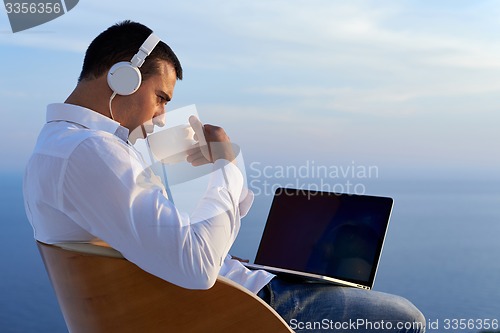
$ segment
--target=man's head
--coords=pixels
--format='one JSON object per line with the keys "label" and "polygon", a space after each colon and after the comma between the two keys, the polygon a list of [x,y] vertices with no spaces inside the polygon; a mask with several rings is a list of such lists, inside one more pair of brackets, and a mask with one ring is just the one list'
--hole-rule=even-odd
{"label": "man's head", "polygon": [[[172,97],[175,84],[177,79],[182,79],[182,68],[175,54],[168,45],[160,41],[139,69],[142,76],[142,83],[138,90],[132,94],[127,96],[117,95],[113,101],[112,107],[114,119],[132,131],[144,124],[151,124],[152,119],[163,114],[167,103]],[[86,53],[81,74],[78,80],[80,86],[84,86],[98,92],[94,97],[104,100],[109,99],[113,93],[106,80],[109,69],[116,63],[124,61],[130,61],[144,42],[151,35],[152,30],[141,24],[129,21],[124,21],[110,27],[95,38],[89,46]],[[105,108],[97,111],[107,115],[111,115]]]}
{"label": "man's head", "polygon": [[[130,61],[132,57],[136,54],[142,44],[152,32],[151,29],[139,23],[128,21],[123,21],[112,26],[103,32],[94,39],[87,49],[81,73],[78,81],[95,79],[108,72],[112,65],[121,61]],[[168,62],[174,67],[177,79],[182,80],[182,68],[180,63],[172,49],[165,42],[160,41],[147,58],[140,70],[144,80],[150,75],[158,72],[158,62],[162,60]]]}

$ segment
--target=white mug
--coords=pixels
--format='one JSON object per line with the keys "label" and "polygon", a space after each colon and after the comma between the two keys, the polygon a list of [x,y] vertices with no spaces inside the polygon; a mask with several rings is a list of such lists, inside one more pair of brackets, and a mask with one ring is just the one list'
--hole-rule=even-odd
{"label": "white mug", "polygon": [[147,139],[152,153],[156,160],[166,164],[172,164],[185,161],[187,156],[187,150],[191,148],[196,142],[193,138],[195,132],[189,124],[182,124],[174,127],[164,129],[155,133],[149,135]]}

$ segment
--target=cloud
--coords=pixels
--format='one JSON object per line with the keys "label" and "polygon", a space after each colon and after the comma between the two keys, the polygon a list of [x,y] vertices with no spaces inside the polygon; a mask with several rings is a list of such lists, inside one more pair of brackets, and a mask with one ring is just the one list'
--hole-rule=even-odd
{"label": "cloud", "polygon": [[[313,1],[303,2],[274,1],[270,3],[254,2],[243,6],[240,2],[233,2],[215,13],[208,11],[212,28],[227,29],[226,36],[232,36],[237,44],[239,38],[243,39],[259,53],[259,44],[263,44],[265,49],[271,49],[273,53],[268,53],[274,62],[288,65],[307,63],[307,67],[319,67],[323,68],[349,62],[358,64],[364,59],[370,66],[376,62],[370,62],[371,56],[377,56],[376,63],[380,66],[386,66],[399,58],[395,64],[418,63],[475,68],[496,68],[500,67],[500,47],[491,43],[490,38],[478,39],[476,35],[462,37],[454,32],[454,26],[463,26],[462,17],[446,22],[449,26],[435,24],[433,31],[422,31],[421,25],[425,21],[423,17],[401,23],[401,18],[408,9],[397,2],[378,2],[354,1],[349,3],[336,1]],[[394,56],[384,61],[385,55]],[[345,51],[350,56],[343,56]],[[407,57],[399,57],[404,53]],[[235,55],[230,51],[231,58]],[[204,11],[202,6],[198,11]]]}
{"label": "cloud", "polygon": [[[213,1],[165,2],[150,0],[142,6],[131,0],[121,1],[119,6],[112,2],[85,0],[66,15],[43,26],[18,34],[0,34],[0,47],[18,48],[48,57],[54,51],[54,59],[66,58],[66,68],[74,68],[65,52],[69,52],[73,61],[79,64],[88,43],[111,24],[124,19],[130,19],[145,23],[173,47],[183,63],[186,76],[176,89],[174,103],[181,105],[198,103],[202,118],[206,111],[210,122],[228,125],[233,136],[240,137],[247,146],[268,147],[272,143],[293,158],[292,146],[302,147],[300,153],[321,155],[324,142],[349,142],[340,147],[334,146],[331,153],[382,156],[385,148],[398,137],[394,156],[408,154],[404,147],[418,150],[422,156],[439,156],[447,144],[458,142],[469,147],[484,144],[485,136],[477,135],[484,132],[495,139],[493,125],[499,121],[497,96],[500,90],[500,45],[498,36],[500,5],[493,1],[469,2],[450,2],[350,1],[313,0],[307,1]],[[5,82],[2,96],[11,101],[24,99],[24,85]],[[467,119],[477,119],[483,126],[470,127]],[[423,141],[419,136],[427,131],[429,124],[436,124]],[[440,149],[432,149],[432,140],[443,143]],[[466,160],[457,148],[453,148],[456,158]],[[72,88],[75,79],[72,75],[65,84]],[[365,137],[373,138],[368,143],[359,139]],[[21,108],[27,104],[18,103],[15,108]],[[467,139],[460,137],[464,132],[469,134]],[[451,129],[448,118],[453,120]]]}
{"label": "cloud", "polygon": [[[246,65],[261,62],[261,56],[277,65],[327,69],[347,64],[352,65],[383,68],[405,67],[416,64],[465,68],[500,68],[500,45],[489,38],[478,39],[474,34],[462,37],[454,32],[454,28],[463,25],[462,16],[452,19],[453,11],[444,25],[435,24],[434,29],[422,29],[423,17],[415,17],[404,22],[409,10],[417,10],[395,1],[382,1],[375,3],[367,1],[333,1],[321,0],[292,2],[280,0],[271,2],[213,1],[178,2],[174,5],[159,1],[150,1],[144,6],[137,6],[136,1],[128,0],[120,1],[120,7],[111,2],[89,0],[81,3],[75,10],[49,23],[15,36],[4,34],[0,35],[0,43],[11,45],[27,45],[37,48],[83,52],[93,37],[113,23],[128,18],[140,21],[155,29],[161,35],[185,45],[193,44],[193,48],[203,48],[204,57],[216,57],[232,64]],[[477,30],[477,24],[470,24],[470,30]],[[483,11],[492,10],[487,6]]]}
{"label": "cloud", "polygon": [[[416,82],[398,85],[394,84],[364,88],[352,86],[336,87],[329,87],[324,85],[290,86],[285,85],[275,86],[259,86],[248,88],[247,92],[252,94],[282,98],[286,100],[294,99],[296,108],[308,109],[333,110],[340,112],[350,112],[383,116],[404,116],[417,112],[446,112],[448,108],[455,112],[471,106],[469,105],[464,106],[463,98],[468,96],[472,99],[487,95],[500,94],[500,80],[491,80],[480,82],[470,82],[465,78],[457,82],[446,79],[442,81],[429,79],[429,83]],[[480,101],[476,101],[476,106],[482,109],[486,108],[490,110],[497,107],[494,105],[486,106]],[[438,99],[442,102],[431,105],[422,106],[427,100]],[[448,106],[443,108],[443,104]]]}

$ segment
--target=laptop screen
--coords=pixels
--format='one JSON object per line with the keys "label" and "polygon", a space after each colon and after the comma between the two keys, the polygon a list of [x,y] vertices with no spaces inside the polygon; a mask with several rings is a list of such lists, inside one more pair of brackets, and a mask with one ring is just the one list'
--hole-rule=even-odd
{"label": "laptop screen", "polygon": [[296,189],[277,188],[255,261],[256,264],[322,275],[365,285],[372,286],[374,280],[393,204],[392,198],[344,194]]}

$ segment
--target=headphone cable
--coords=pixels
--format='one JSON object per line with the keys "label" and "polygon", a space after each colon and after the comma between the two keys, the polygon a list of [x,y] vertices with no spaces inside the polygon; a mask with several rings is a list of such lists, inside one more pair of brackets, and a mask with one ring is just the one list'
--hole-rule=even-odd
{"label": "headphone cable", "polygon": [[112,108],[112,102],[114,98],[117,94],[118,93],[114,92],[113,93],[110,98],[109,101],[109,109],[110,115],[112,120],[115,120],[113,115]]}

